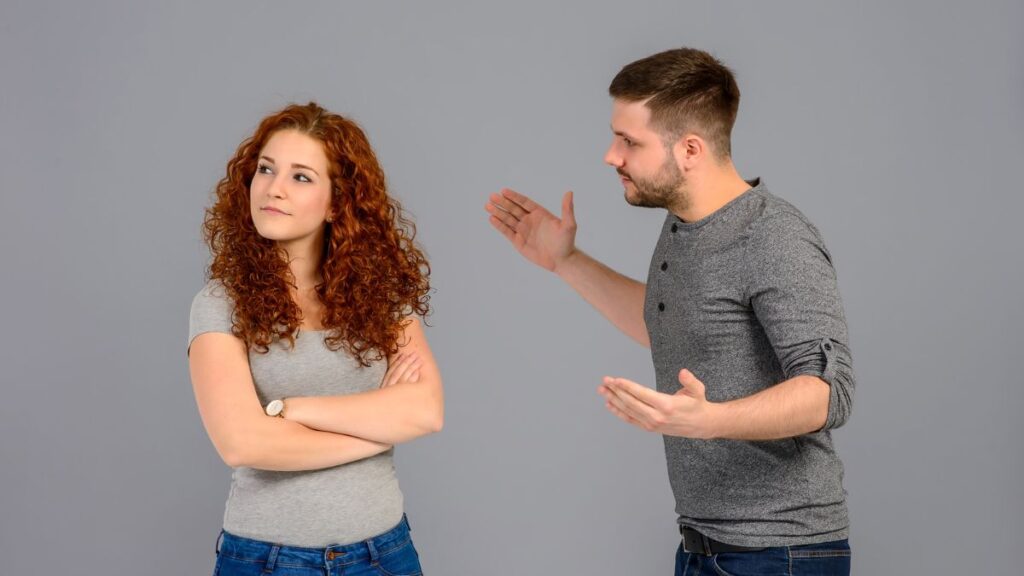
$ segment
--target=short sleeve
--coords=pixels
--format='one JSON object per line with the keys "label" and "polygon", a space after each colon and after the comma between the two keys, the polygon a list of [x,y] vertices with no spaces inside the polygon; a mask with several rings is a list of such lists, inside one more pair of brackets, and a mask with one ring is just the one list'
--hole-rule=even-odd
{"label": "short sleeve", "polygon": [[197,293],[193,300],[190,312],[189,325],[188,348],[197,335],[209,332],[216,332],[232,334],[232,324],[233,304],[225,292],[222,283],[212,280]]}
{"label": "short sleeve", "polygon": [[761,222],[751,235],[747,251],[748,293],[750,304],[774,350],[787,379],[800,375],[816,375],[831,386],[828,413],[824,429],[837,428],[847,421],[852,408],[855,383],[846,323],[831,257],[818,232],[802,215],[786,211],[775,214]]}

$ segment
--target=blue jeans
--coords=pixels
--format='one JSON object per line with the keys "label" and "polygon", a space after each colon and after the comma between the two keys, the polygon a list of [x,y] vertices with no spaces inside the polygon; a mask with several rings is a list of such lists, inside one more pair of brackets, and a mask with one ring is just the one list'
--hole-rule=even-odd
{"label": "blue jeans", "polygon": [[724,553],[709,556],[685,551],[681,543],[676,555],[675,576],[846,576],[850,575],[851,557],[851,550],[847,539],[811,545],[772,547],[759,551]]}
{"label": "blue jeans", "polygon": [[322,548],[310,548],[285,546],[244,538],[222,531],[217,549],[217,557],[213,576],[345,576],[421,576],[422,572],[418,556],[411,539],[408,523],[404,515],[402,521],[389,531],[362,542],[347,545]]}

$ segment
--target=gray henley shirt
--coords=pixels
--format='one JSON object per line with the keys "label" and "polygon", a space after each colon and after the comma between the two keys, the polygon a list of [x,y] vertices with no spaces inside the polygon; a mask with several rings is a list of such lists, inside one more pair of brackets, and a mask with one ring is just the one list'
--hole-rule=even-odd
{"label": "gray henley shirt", "polygon": [[679,390],[678,372],[685,367],[705,384],[708,401],[720,402],[745,397],[795,376],[807,374],[820,377],[830,385],[828,416],[822,431],[776,441],[701,440],[664,436],[664,441],[671,487],[675,496],[678,521],[722,542],[751,546],[779,546],[817,543],[845,538],[848,534],[848,517],[842,480],[843,466],[834,449],[830,430],[843,424],[850,415],[855,383],[845,321],[832,260],[817,229],[792,205],[770,193],[759,179],[746,192],[702,220],[687,223],[669,212],[650,265],[644,310],[659,391],[670,394]]}

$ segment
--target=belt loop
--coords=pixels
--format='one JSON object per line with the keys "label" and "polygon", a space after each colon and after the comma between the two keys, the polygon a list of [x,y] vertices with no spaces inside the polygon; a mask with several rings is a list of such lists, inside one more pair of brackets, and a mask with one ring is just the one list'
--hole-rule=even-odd
{"label": "belt loop", "polygon": [[704,555],[708,556],[712,556],[711,546],[710,542],[707,536],[702,533],[700,533],[702,546],[704,550]]}
{"label": "belt loop", "polygon": [[215,555],[219,556],[220,550],[224,535],[224,531],[221,530],[216,540],[215,545]]}
{"label": "belt loop", "polygon": [[407,530],[411,532],[411,527],[409,523],[407,518],[407,514],[403,513],[403,523],[404,523]]}
{"label": "belt loop", "polygon": [[373,539],[369,539],[365,541],[367,546],[370,558],[370,563],[374,565],[378,563],[379,555],[377,550],[374,544]]}
{"label": "belt loop", "polygon": [[281,547],[277,545],[273,545],[268,556],[263,572],[269,574],[273,572],[275,568],[277,557]]}

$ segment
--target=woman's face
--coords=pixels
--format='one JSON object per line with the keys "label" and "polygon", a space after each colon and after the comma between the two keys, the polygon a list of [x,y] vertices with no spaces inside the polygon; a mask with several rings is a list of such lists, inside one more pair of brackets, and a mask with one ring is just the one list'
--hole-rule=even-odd
{"label": "woman's face", "polygon": [[256,170],[250,185],[250,210],[257,231],[263,237],[283,243],[292,243],[306,239],[316,241],[322,232],[324,222],[328,219],[331,199],[331,184],[328,174],[328,163],[321,142],[303,133],[293,130],[283,130],[273,134],[260,153]]}

